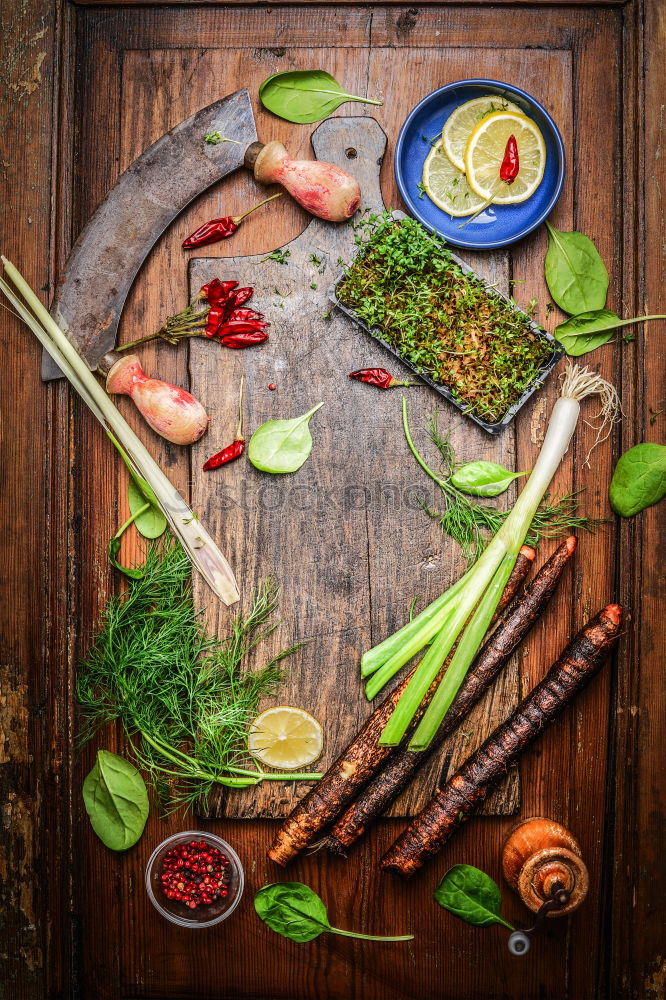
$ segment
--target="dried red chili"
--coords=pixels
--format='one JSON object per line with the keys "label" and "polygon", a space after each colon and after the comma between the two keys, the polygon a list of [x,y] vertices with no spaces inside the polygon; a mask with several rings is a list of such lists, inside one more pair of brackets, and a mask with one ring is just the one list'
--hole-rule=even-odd
{"label": "dried red chili", "polygon": [[502,163],[500,167],[500,179],[508,184],[513,183],[519,172],[519,156],[517,142],[514,135],[510,135],[506,145],[505,151]]}
{"label": "dried red chili", "polygon": [[[179,313],[168,317],[161,329],[155,333],[123,345],[117,349],[124,352],[160,337],[172,344],[177,344],[181,339],[198,336],[215,337],[225,346],[233,348],[245,347],[264,342],[269,337],[265,330],[270,324],[264,321],[263,313],[242,306],[252,298],[254,289],[250,286],[238,288],[238,281],[221,281],[215,278],[203,286],[190,305]],[[201,301],[205,301],[209,304],[202,308]]]}
{"label": "dried red chili", "polygon": [[244,376],[241,376],[239,399],[239,420],[236,437],[233,442],[207,460],[203,467],[204,472],[216,469],[237,459],[244,453],[245,447],[245,442],[242,431],[243,417],[243,396]]}
{"label": "dried red chili", "polygon": [[225,334],[220,337],[220,341],[224,347],[234,349],[239,349],[244,348],[262,343],[268,339],[268,334],[262,329],[254,328],[243,332],[239,331]]}
{"label": "dried red chili", "polygon": [[264,200],[240,215],[223,217],[211,220],[205,223],[196,230],[183,242],[182,247],[187,250],[216,243],[233,235],[243,220],[254,211],[274,199],[281,196],[282,191]]}
{"label": "dried red chili", "polygon": [[252,297],[254,289],[251,287],[245,287],[239,288],[233,293],[233,296],[229,295],[229,301],[232,308],[235,309],[243,305]]}
{"label": "dried red chili", "polygon": [[415,382],[407,382],[399,381],[385,369],[381,368],[369,368],[359,370],[349,373],[350,378],[384,389],[400,386],[409,386],[419,384]]}
{"label": "dried red chili", "polygon": [[258,312],[250,308],[235,308],[229,317],[228,316],[229,321],[260,321],[264,319],[264,314]]}
{"label": "dried red chili", "polygon": [[222,282],[217,277],[202,287],[198,296],[206,299],[211,304],[223,302],[226,303],[230,297],[232,291],[238,287],[238,281],[230,281]]}

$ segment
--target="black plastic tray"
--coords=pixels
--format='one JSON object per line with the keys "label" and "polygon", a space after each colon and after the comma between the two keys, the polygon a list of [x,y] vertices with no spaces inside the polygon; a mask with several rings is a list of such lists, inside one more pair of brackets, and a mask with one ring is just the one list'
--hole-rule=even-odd
{"label": "black plastic tray", "polygon": [[[371,329],[358,316],[355,310],[341,303],[337,297],[337,288],[346,276],[343,270],[328,291],[328,298],[358,326],[371,336],[406,367],[447,400],[465,416],[489,433],[495,435],[500,433],[514,418],[516,414],[542,384],[565,352],[561,344],[533,320],[510,299],[494,287],[456,255],[451,253],[452,260],[459,265],[465,274],[472,274],[483,283],[490,295],[499,296],[517,313],[522,316],[533,333],[551,344],[551,355],[519,398],[498,422],[490,423],[476,416],[462,403],[457,400],[446,386],[435,382],[428,376],[422,373],[381,337],[380,331],[376,328]],[[405,217],[396,213],[396,220]],[[363,255],[362,249],[354,260]]]}

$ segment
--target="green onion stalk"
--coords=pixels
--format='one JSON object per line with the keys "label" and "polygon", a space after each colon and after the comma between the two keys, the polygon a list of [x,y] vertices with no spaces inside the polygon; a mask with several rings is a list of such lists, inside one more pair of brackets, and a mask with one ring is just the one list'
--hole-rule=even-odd
{"label": "green onion stalk", "polygon": [[150,484],[160,507],[195,568],[199,571],[213,591],[227,606],[239,601],[239,593],[233,571],[212,538],[171,483],[97,381],[83,360],[15,266],[1,255],[5,273],[22,297],[23,302],[6,281],[0,278],[0,288],[11,303],[19,316],[33,332],[68,380],[108,433],[115,437],[129,457],[133,470]]}
{"label": "green onion stalk", "polygon": [[395,746],[402,741],[416,712],[452,649],[456,646],[452,659],[409,743],[410,751],[425,750],[429,746],[455,697],[481,645],[536,512],[566,452],[577,425],[582,399],[597,394],[601,400],[600,420],[593,448],[609,435],[612,424],[619,418],[620,404],[615,388],[599,375],[584,368],[569,365],[563,376],[561,395],[555,403],[542,447],[529,479],[508,516],[475,565],[451,588],[393,636],[364,654],[361,664],[362,676],[372,675],[367,685],[368,696],[373,697],[395,672],[429,643],[429,647],[397,704],[379,740],[380,745]]}

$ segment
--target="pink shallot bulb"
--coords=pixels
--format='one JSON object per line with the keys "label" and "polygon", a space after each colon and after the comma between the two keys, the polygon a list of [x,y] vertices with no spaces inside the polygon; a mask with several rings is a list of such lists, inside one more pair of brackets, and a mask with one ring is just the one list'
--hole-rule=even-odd
{"label": "pink shallot bulb", "polygon": [[254,143],[249,147],[245,157],[245,165],[254,171],[255,179],[263,184],[280,183],[297,202],[311,214],[329,221],[342,222],[352,217],[359,207],[361,199],[360,187],[354,177],[338,166],[324,161],[299,161],[290,159],[286,148],[279,142],[274,140],[266,144]]}
{"label": "pink shallot bulb", "polygon": [[124,394],[130,396],[148,424],[161,436],[173,443],[183,445],[191,444],[201,438],[207,427],[209,419],[201,403],[187,391],[181,388],[145,375],[136,355],[131,354],[120,358],[109,371],[106,380],[106,390],[111,394]]}

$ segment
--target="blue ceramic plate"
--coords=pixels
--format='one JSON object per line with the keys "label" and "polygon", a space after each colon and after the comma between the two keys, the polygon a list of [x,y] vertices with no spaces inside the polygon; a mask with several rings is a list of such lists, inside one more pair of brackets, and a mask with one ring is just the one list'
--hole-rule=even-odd
{"label": "blue ceramic plate", "polygon": [[[553,120],[541,104],[528,94],[512,85],[485,79],[471,79],[447,85],[428,95],[409,114],[399,134],[395,152],[395,170],[398,186],[409,212],[429,229],[437,232],[452,245],[473,249],[494,249],[514,243],[530,233],[548,217],[561,193],[565,171],[565,155],[561,135]],[[516,104],[537,124],[543,135],[546,147],[546,166],[543,180],[534,195],[521,204],[491,206],[474,221],[462,229],[458,228],[465,218],[453,218],[434,204],[425,193],[420,199],[418,185],[421,181],[424,162],[432,146],[423,137],[431,138],[439,134],[448,116],[462,103],[485,94],[495,94]]]}

